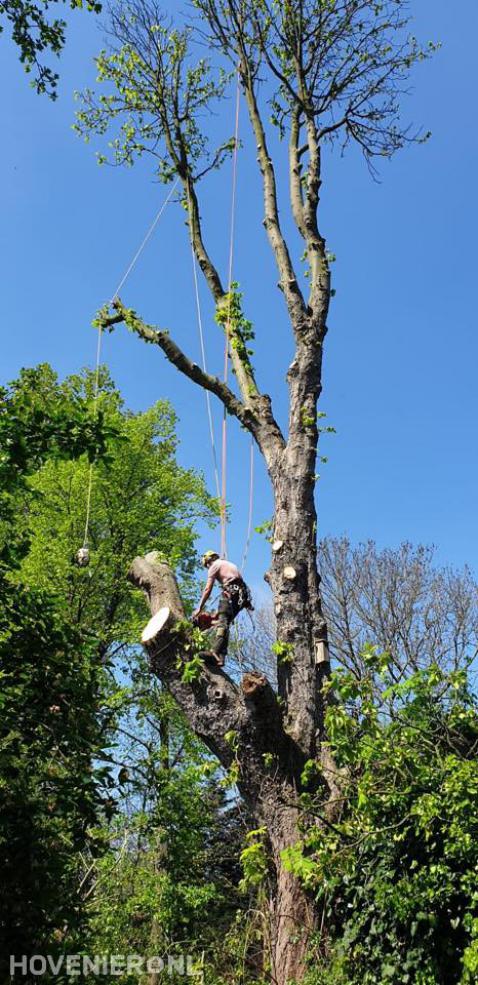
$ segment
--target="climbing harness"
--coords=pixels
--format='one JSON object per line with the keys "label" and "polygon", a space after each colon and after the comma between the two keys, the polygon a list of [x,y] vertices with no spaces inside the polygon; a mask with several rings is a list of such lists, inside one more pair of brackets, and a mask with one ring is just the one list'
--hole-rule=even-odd
{"label": "climbing harness", "polygon": [[[162,215],[170,201],[179,183],[178,178],[163,202],[154,219],[119,283],[109,303],[109,308],[117,298],[121,289],[132,272],[144,249],[152,235]],[[79,567],[87,567],[90,559],[89,544],[89,532],[94,469],[95,462],[91,462],[89,471],[87,493],[85,526],[82,546],[76,554],[76,562]],[[103,327],[100,322],[98,332],[93,399],[93,408],[95,420],[97,416],[99,389],[99,381],[102,337]]]}

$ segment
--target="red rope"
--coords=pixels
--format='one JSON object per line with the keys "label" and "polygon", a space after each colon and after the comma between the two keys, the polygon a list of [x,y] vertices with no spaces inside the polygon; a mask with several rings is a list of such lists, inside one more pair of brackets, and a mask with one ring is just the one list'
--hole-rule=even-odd
{"label": "red rope", "polygon": [[[205,343],[197,271],[197,262],[194,250],[194,246],[191,231],[191,248],[193,279],[195,294],[197,322],[201,353],[202,367],[205,372],[207,372],[207,364]],[[217,456],[210,394],[208,390],[205,390],[205,396],[209,428],[216,493],[218,500],[222,502],[222,494]],[[189,220],[191,224],[192,211],[190,194],[188,188],[188,206]]]}
{"label": "red rope", "polygon": [[[233,155],[228,270],[228,309],[225,327],[225,337],[223,379],[227,382],[229,370],[231,312],[231,296],[233,280],[234,250],[236,211],[239,136],[240,104],[240,77],[237,71],[234,147]],[[227,413],[224,407],[222,425],[221,474],[219,482],[212,416],[209,400],[209,394],[206,392],[210,433],[217,492],[220,499],[221,555],[227,557],[227,445]],[[253,440],[251,437],[250,456],[249,501],[248,524],[245,544],[242,561],[242,568],[244,568],[249,550],[252,533],[254,487],[254,453]],[[206,361],[195,259],[193,250],[193,266],[197,313],[201,346],[203,368],[206,369]],[[191,203],[188,195],[188,210],[191,215]]]}

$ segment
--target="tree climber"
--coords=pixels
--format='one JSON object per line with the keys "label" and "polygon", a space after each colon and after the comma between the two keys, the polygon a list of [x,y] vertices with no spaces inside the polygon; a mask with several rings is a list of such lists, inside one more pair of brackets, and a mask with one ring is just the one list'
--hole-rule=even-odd
{"label": "tree climber", "polygon": [[217,613],[214,621],[216,633],[211,652],[219,666],[223,666],[228,647],[230,625],[242,609],[253,610],[251,591],[244,581],[240,571],[236,565],[226,560],[220,558],[216,551],[209,550],[202,556],[202,565],[208,569],[208,580],[197,609],[193,614],[193,621],[198,621],[202,611],[213,590],[216,580],[221,585],[222,591]]}

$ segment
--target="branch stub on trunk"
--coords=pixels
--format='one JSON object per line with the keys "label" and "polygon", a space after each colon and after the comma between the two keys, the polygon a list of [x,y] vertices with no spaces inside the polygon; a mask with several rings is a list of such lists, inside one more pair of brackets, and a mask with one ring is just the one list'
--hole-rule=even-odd
{"label": "branch stub on trunk", "polygon": [[243,692],[246,698],[251,697],[259,691],[264,689],[268,683],[265,675],[257,672],[247,672],[243,678],[241,684]]}

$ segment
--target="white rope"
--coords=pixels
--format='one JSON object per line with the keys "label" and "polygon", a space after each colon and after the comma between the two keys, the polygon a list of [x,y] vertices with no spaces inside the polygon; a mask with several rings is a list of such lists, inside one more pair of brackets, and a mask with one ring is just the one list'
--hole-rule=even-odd
{"label": "white rope", "polygon": [[[236,209],[238,152],[239,141],[240,87],[239,73],[237,73],[235,116],[235,142],[233,158],[230,216],[230,228],[228,270],[228,289],[229,299],[225,333],[224,369],[223,373],[224,383],[228,378],[228,363],[230,347],[230,311],[233,274]],[[224,408],[222,427],[222,452],[221,481],[219,477],[219,472],[210,395],[209,391],[205,390],[216,490],[221,506],[221,555],[227,557],[226,475],[227,461],[227,414]],[[207,365],[202,317],[197,274],[197,264],[192,233],[192,208],[189,186],[187,192],[190,229],[190,238],[197,317],[203,370],[207,373]],[[250,455],[249,498],[248,522],[245,545],[243,552],[241,570],[245,568],[251,542],[253,517],[254,475],[254,442],[251,436]]]}
{"label": "white rope", "polygon": [[[191,252],[196,305],[197,321],[201,352],[202,367],[204,372],[207,373],[207,364],[202,316],[197,273],[197,263],[194,248],[192,234],[192,213],[190,195],[188,187],[188,208],[190,220],[191,236]],[[205,389],[205,396],[206,402],[210,436],[216,492],[219,501],[221,498],[221,492],[218,463],[214,431],[213,419],[210,395],[209,391]]]}
{"label": "white rope", "polygon": [[[90,462],[88,481],[85,526],[83,542],[83,550],[87,550],[88,546],[88,535],[90,518],[93,478],[94,461]],[[99,386],[100,359],[101,353],[102,328],[101,325],[98,330],[98,334],[96,354],[95,381],[94,386],[94,418],[97,419],[97,410]]]}
{"label": "white rope", "polygon": [[134,268],[138,260],[154,231],[162,215],[170,201],[179,183],[179,177],[171,189],[166,198],[163,202],[157,214],[132,260],[122,278],[116,290],[111,299],[110,304],[118,297],[119,292]]}
{"label": "white rope", "polygon": [[[228,367],[230,348],[230,332],[231,298],[233,272],[236,206],[237,174],[239,139],[240,105],[240,76],[238,68],[236,79],[235,125],[231,196],[230,219],[229,259],[228,270],[228,310],[225,331],[224,368],[223,377],[225,384],[228,379]],[[227,412],[225,406],[223,411],[222,434],[221,497],[221,556],[227,559],[227,517],[226,506],[227,484]]]}
{"label": "white rope", "polygon": [[248,556],[252,534],[253,517],[254,495],[254,440],[251,435],[250,448],[250,458],[249,481],[249,503],[248,522],[246,538],[241,566],[242,573],[244,572]]}
{"label": "white rope", "polygon": [[[121,289],[132,272],[144,249],[152,235],[164,211],[171,200],[179,182],[178,178],[166,197],[130,263],[126,270],[109,302],[110,307],[118,296]],[[100,323],[98,331],[95,372],[93,407],[95,421],[97,417],[101,350],[103,327]],[[85,526],[82,550],[87,550],[90,519],[94,468],[94,461],[90,465],[88,481]]]}

